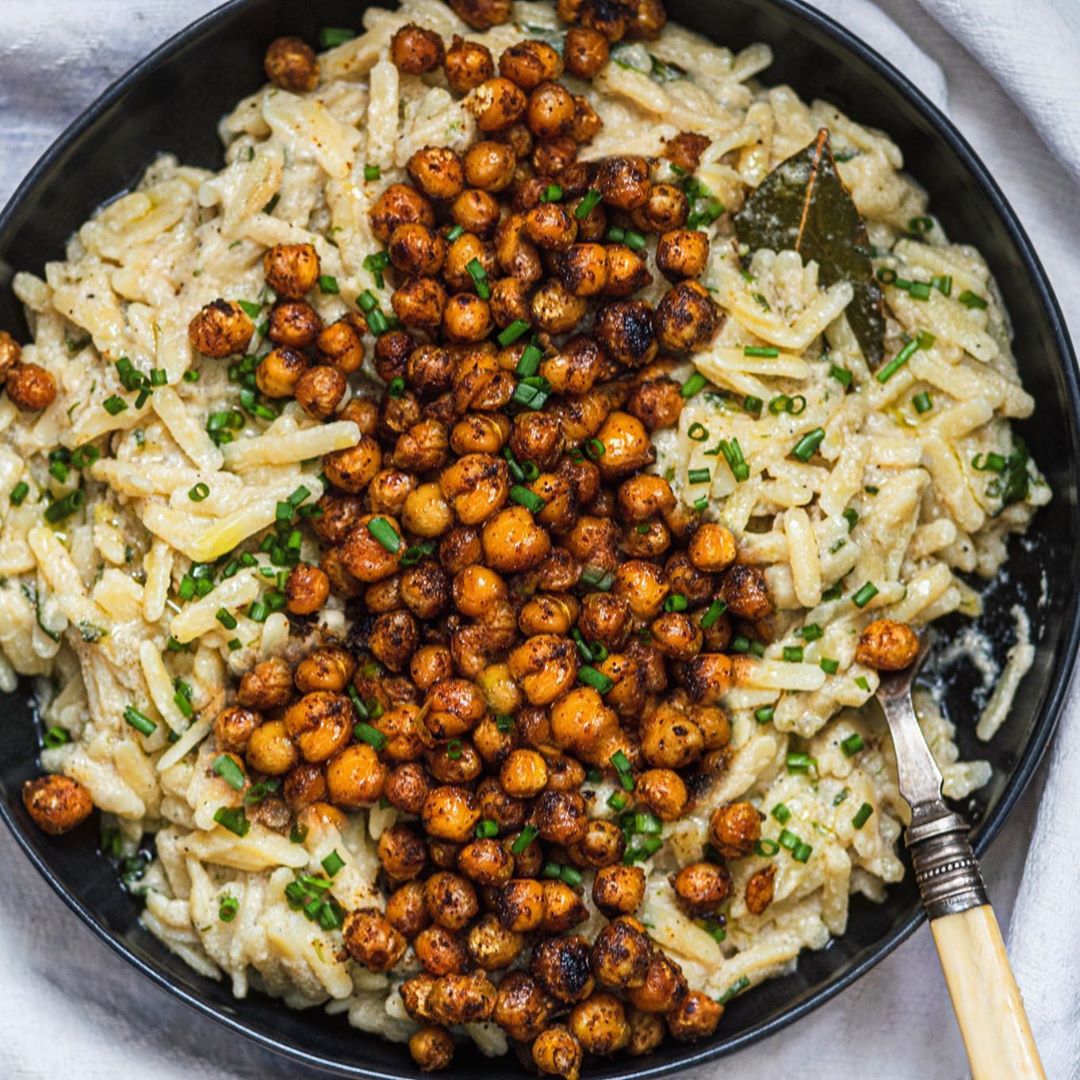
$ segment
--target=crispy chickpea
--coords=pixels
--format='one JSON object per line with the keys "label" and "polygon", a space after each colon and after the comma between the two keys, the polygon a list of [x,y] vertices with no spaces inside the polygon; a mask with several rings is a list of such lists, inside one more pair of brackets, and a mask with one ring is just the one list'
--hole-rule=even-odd
{"label": "crispy chickpea", "polygon": [[532,956],[531,969],[533,976],[546,991],[561,1002],[574,1003],[583,1000],[591,994],[595,985],[590,966],[590,946],[583,937],[571,936],[567,937],[543,939],[535,945]]}
{"label": "crispy chickpea", "polygon": [[432,925],[418,934],[413,943],[417,957],[426,972],[438,976],[463,972],[468,968],[469,958],[465,942],[460,935],[437,925]]}
{"label": "crispy chickpea", "polygon": [[387,251],[392,264],[408,276],[435,276],[442,267],[446,255],[447,245],[443,237],[425,225],[414,222],[408,222],[397,226],[392,234]]}
{"label": "crispy chickpea", "polygon": [[597,462],[602,477],[608,480],[641,469],[651,461],[654,455],[648,435],[640,420],[628,413],[616,410],[608,415],[596,436],[606,449]]}
{"label": "crispy chickpea", "polygon": [[584,800],[577,792],[544,791],[534,803],[532,818],[541,838],[549,842],[568,846],[578,843],[584,838],[588,824]]}
{"label": "crispy chickpea", "polygon": [[654,564],[638,560],[629,560],[618,567],[612,588],[615,594],[625,599],[634,615],[640,619],[652,619],[660,612],[662,605],[670,590],[662,570]]}
{"label": "crispy chickpea", "polygon": [[454,93],[462,95],[480,85],[494,74],[494,61],[490,50],[485,46],[476,42],[466,41],[456,34],[450,46],[446,51],[443,64],[449,86]]}
{"label": "crispy chickpea", "polygon": [[721,597],[727,604],[730,613],[751,620],[758,620],[772,613],[773,607],[764,573],[760,567],[735,562],[725,573],[721,589]]}
{"label": "crispy chickpea", "polygon": [[456,874],[445,872],[437,872],[430,877],[425,884],[425,900],[428,912],[435,923],[450,930],[462,930],[475,916],[479,910],[477,896],[474,888],[467,880]]}
{"label": "crispy chickpea", "polygon": [[675,507],[676,501],[668,481],[662,477],[643,473],[639,473],[626,480],[620,485],[617,496],[619,508],[626,521],[633,523],[643,522],[667,512]]}
{"label": "crispy chickpea", "polygon": [[22,355],[22,349],[18,342],[6,331],[0,329],[0,386],[4,383],[9,373],[20,363]]}
{"label": "crispy chickpea", "polygon": [[510,674],[518,681],[530,703],[534,705],[548,705],[569,690],[576,680],[578,668],[576,647],[570,638],[553,635],[538,635],[530,638],[511,653],[509,660]]}
{"label": "crispy chickpea", "polygon": [[394,292],[391,297],[391,305],[398,319],[406,326],[432,332],[437,329],[442,321],[447,304],[446,292],[441,283],[432,277],[414,277],[406,280]]}
{"label": "crispy chickpea", "polygon": [[426,725],[431,735],[437,739],[449,739],[462,736],[472,730],[484,715],[485,705],[481,691],[473,682],[466,679],[448,679],[432,687],[428,693],[426,701],[429,710],[426,717]]}
{"label": "crispy chickpea", "polygon": [[351,911],[346,917],[342,929],[343,942],[350,957],[371,971],[376,972],[388,971],[396,965],[403,955],[407,946],[406,940],[387,920],[381,913],[372,909]]}
{"label": "crispy chickpea", "polygon": [[489,454],[469,454],[460,458],[443,471],[438,482],[442,495],[447,500],[461,522],[466,525],[474,525],[486,521],[505,503],[509,490],[508,470],[505,462]]}
{"label": "crispy chickpea", "polygon": [[305,243],[301,244],[276,244],[265,253],[263,263],[264,273],[267,283],[280,296],[295,300],[301,299],[314,288],[320,273],[320,259],[313,245]]}
{"label": "crispy chickpea", "polygon": [[531,1052],[533,1062],[541,1072],[559,1077],[563,1080],[578,1080],[583,1056],[582,1046],[576,1037],[563,1025],[556,1024],[543,1031],[533,1042]]}
{"label": "crispy chickpea", "polygon": [[687,219],[689,208],[688,198],[681,188],[669,183],[656,183],[651,186],[646,201],[634,211],[633,218],[635,223],[647,231],[662,233],[681,228]]}
{"label": "crispy chickpea", "polygon": [[752,853],[755,843],[761,838],[761,814],[751,803],[743,801],[731,803],[717,809],[711,817],[709,829],[710,840],[717,852],[724,858],[731,859],[744,857]]}
{"label": "crispy chickpea", "polygon": [[703,633],[698,625],[689,615],[679,612],[671,612],[660,615],[650,626],[650,631],[654,645],[666,656],[676,661],[689,661],[702,650]]}
{"label": "crispy chickpea", "polygon": [[347,388],[345,376],[339,368],[328,365],[318,365],[305,370],[297,380],[294,393],[297,401],[308,415],[315,419],[326,420],[335,412]]}
{"label": "crispy chickpea", "polygon": [[393,762],[401,762],[414,761],[421,756],[426,746],[417,729],[417,716],[419,709],[415,704],[406,702],[387,709],[374,720],[374,725],[387,739],[381,751],[386,758]]}
{"label": "crispy chickpea", "polygon": [[607,39],[598,30],[575,26],[568,30],[565,38],[564,53],[565,66],[569,73],[583,79],[592,79],[608,63],[609,49]]}
{"label": "crispy chickpea", "polygon": [[570,134],[565,134],[537,142],[530,159],[532,166],[540,175],[560,176],[575,163],[578,151],[577,143]]}
{"label": "crispy chickpea", "polygon": [[620,917],[611,922],[598,933],[592,948],[590,960],[593,973],[600,985],[612,989],[623,990],[643,986],[653,955],[653,945],[648,935],[635,919]]}
{"label": "crispy chickpea", "polygon": [[219,746],[224,749],[238,753],[243,753],[253,732],[263,721],[263,717],[258,713],[240,706],[231,706],[221,711],[214,720],[214,732]]}
{"label": "crispy chickpea", "polygon": [[666,278],[673,282],[688,278],[698,278],[704,271],[708,259],[710,242],[706,233],[700,230],[674,228],[669,231],[665,231],[658,241],[655,258],[657,267]]}
{"label": "crispy chickpea", "polygon": [[642,725],[641,736],[641,748],[644,759],[654,766],[672,769],[682,768],[697,760],[703,752],[703,736],[695,723],[679,711],[665,704],[647,717]]}
{"label": "crispy chickpea", "polygon": [[572,1009],[568,1021],[569,1028],[579,1041],[585,1053],[608,1056],[627,1046],[630,1040],[630,1029],[622,1002],[612,995],[603,991],[595,993]]}
{"label": "crispy chickpea", "polygon": [[551,736],[556,745],[588,761],[594,759],[604,738],[613,734],[617,727],[617,719],[614,713],[604,705],[597,691],[591,687],[576,687],[555,702],[551,712]]}
{"label": "crispy chickpea", "polygon": [[405,184],[395,183],[386,188],[379,196],[369,213],[372,230],[376,238],[384,244],[388,243],[395,228],[401,224],[408,222],[416,222],[432,227],[435,223],[434,210],[429,200],[417,190]]}
{"label": "crispy chickpea", "polygon": [[424,885],[416,881],[406,881],[389,896],[386,903],[385,916],[392,926],[407,939],[411,940],[430,925],[430,916],[426,907]]}
{"label": "crispy chickpea", "polygon": [[689,991],[676,1008],[666,1016],[668,1028],[673,1037],[679,1041],[694,1041],[708,1037],[714,1033],[724,1012],[724,1007],[702,992],[698,991]]}
{"label": "crispy chickpea", "polygon": [[526,109],[526,123],[529,129],[538,139],[552,139],[564,133],[575,119],[575,102],[573,97],[561,84],[547,81],[540,84],[531,92]]}
{"label": "crispy chickpea", "polygon": [[[574,113],[566,132],[575,143],[588,143],[599,133],[603,125],[603,120],[584,96],[575,96],[573,100],[574,104]],[[574,192],[583,194],[588,188],[588,182],[577,185],[574,167],[566,169],[561,175],[564,189],[568,191],[580,186],[580,192]],[[586,174],[591,180],[591,173]]]}
{"label": "crispy chickpea", "polygon": [[509,186],[513,179],[516,161],[512,148],[502,142],[484,140],[474,143],[466,152],[464,160],[464,174],[466,182],[472,187],[487,192],[498,192]]}
{"label": "crispy chickpea", "polygon": [[22,798],[24,806],[34,823],[43,831],[50,835],[61,835],[74,829],[88,817],[93,809],[92,799],[86,787],[72,778],[59,774],[51,774],[24,782],[22,790]]}
{"label": "crispy chickpea", "polygon": [[631,1056],[643,1056],[653,1052],[663,1040],[667,1031],[663,1019],[658,1015],[644,1012],[632,1006],[627,1013],[627,1019],[630,1029],[630,1037],[626,1049]]}
{"label": "crispy chickpea", "polygon": [[409,176],[424,195],[431,199],[449,200],[459,196],[464,185],[464,171],[460,156],[453,150],[446,147],[426,147],[413,153],[406,165]]}
{"label": "crispy chickpea", "polygon": [[730,873],[724,867],[706,862],[697,862],[685,866],[670,878],[680,907],[691,917],[700,918],[715,914],[718,908],[732,894],[732,882]]}
{"label": "crispy chickpea", "polygon": [[642,367],[654,358],[658,350],[654,327],[654,313],[648,302],[637,300],[617,300],[602,306],[597,313],[594,331],[597,341],[612,358],[630,367]]}
{"label": "crispy chickpea", "polygon": [[660,343],[666,349],[678,352],[696,351],[704,347],[718,332],[725,318],[705,288],[695,281],[682,281],[673,286],[661,300],[656,309],[655,320],[656,333]]}
{"label": "crispy chickpea", "polygon": [[653,953],[643,984],[630,989],[627,995],[632,1005],[642,1011],[652,1013],[668,1013],[681,1002],[688,992],[687,981],[678,964],[658,948]]}
{"label": "crispy chickpea", "polygon": [[508,573],[519,573],[537,566],[551,549],[551,542],[545,530],[535,522],[528,510],[522,506],[515,506],[500,511],[484,523],[481,538],[483,552],[488,564],[500,571]]}
{"label": "crispy chickpea", "polygon": [[285,584],[286,608],[291,614],[304,616],[313,614],[322,608],[329,598],[330,588],[329,579],[323,570],[306,563],[300,563],[291,570]]}
{"label": "crispy chickpea", "polygon": [[[349,319],[342,319],[322,329],[315,340],[320,360],[337,368],[346,374],[351,374],[361,367],[364,357],[364,349],[361,333]],[[280,393],[272,396],[289,396]],[[294,349],[300,346],[289,346]]]}
{"label": "crispy chickpea", "polygon": [[259,663],[242,677],[237,694],[238,702],[245,707],[261,710],[276,708],[287,703],[291,696],[293,681],[291,670],[287,662],[277,656]]}
{"label": "crispy chickpea", "polygon": [[649,195],[649,170],[647,161],[641,157],[609,157],[602,161],[598,172],[596,185],[601,192],[604,203],[621,210],[632,210],[645,204]]}
{"label": "crispy chickpea", "polygon": [[454,1039],[445,1028],[437,1025],[428,1025],[413,1033],[408,1040],[409,1053],[422,1072],[439,1071],[448,1068],[452,1061],[454,1050]]}
{"label": "crispy chickpea", "polygon": [[632,10],[631,4],[615,4],[605,3],[600,0],[586,0],[582,4],[576,0],[559,0],[559,7],[578,8],[576,21],[588,28],[597,30],[611,43],[619,41],[626,35]]}
{"label": "crispy chickpea", "polygon": [[632,628],[632,619],[630,607],[625,598],[610,592],[592,592],[583,599],[577,626],[586,639],[599,641],[610,651],[616,651],[624,645]]}
{"label": "crispy chickpea", "polygon": [[475,795],[464,788],[453,786],[441,786],[430,791],[425,800],[422,811],[422,819],[427,832],[438,839],[460,842],[471,840],[476,825],[481,816]]}
{"label": "crispy chickpea", "polygon": [[450,435],[450,446],[459,457],[472,453],[496,454],[503,448],[510,426],[510,420],[503,415],[483,413],[470,413],[463,417],[453,428]]}
{"label": "crispy chickpea", "polygon": [[[363,515],[340,549],[344,566],[360,581],[368,583],[382,580],[398,570],[398,553],[392,552],[376,539],[368,527],[377,517],[389,524],[400,537],[400,531],[392,518],[374,514]],[[399,543],[399,552],[405,548]]]}
{"label": "crispy chickpea", "polygon": [[561,881],[546,880],[541,884],[543,889],[541,930],[550,934],[562,933],[587,920],[589,915],[588,910],[578,893],[569,885]]}
{"label": "crispy chickpea", "polygon": [[191,346],[201,354],[216,358],[223,358],[245,351],[256,329],[252,320],[237,302],[217,299],[202,308],[189,323],[188,334]]}
{"label": "crispy chickpea", "polygon": [[494,1007],[496,993],[495,988],[483,972],[474,972],[467,975],[451,974],[440,977],[432,989],[428,1002],[428,1006],[436,1020],[448,1025],[474,1023],[481,1022],[489,1018]]}
{"label": "crispy chickpea", "polygon": [[304,300],[287,300],[274,306],[271,312],[268,335],[275,344],[297,349],[306,348],[314,343],[322,330],[322,321],[317,312]]}
{"label": "crispy chickpea", "polygon": [[522,89],[509,79],[501,77],[495,77],[487,80],[474,90],[467,102],[476,117],[477,125],[481,132],[489,133],[502,130],[517,122],[524,114],[528,100]]}
{"label": "crispy chickpea", "polygon": [[511,752],[503,764],[500,773],[500,782],[507,794],[520,798],[530,798],[538,794],[545,788],[548,778],[548,770],[543,757],[532,749],[516,749]]}
{"label": "crispy chickpea", "polygon": [[527,933],[539,928],[543,917],[543,887],[541,882],[532,878],[510,880],[498,893],[495,903],[495,911],[501,923],[506,929],[519,933]]}
{"label": "crispy chickpea", "polygon": [[596,295],[604,291],[607,285],[609,272],[606,246],[595,243],[578,243],[570,247],[562,256],[558,263],[558,273],[563,283],[572,295],[579,297],[587,297]]}
{"label": "crispy chickpea", "polygon": [[457,293],[448,299],[442,316],[442,327],[445,334],[451,341],[463,343],[481,341],[491,332],[492,326],[490,307],[487,301],[475,295],[467,293]]}
{"label": "crispy chickpea", "polygon": [[492,1018],[501,1027],[515,1040],[528,1041],[537,1037],[545,1027],[554,1007],[554,1003],[525,971],[515,970],[508,973],[499,983]]}
{"label": "crispy chickpea", "polygon": [[426,774],[422,766],[414,762],[407,762],[394,767],[388,775],[384,787],[384,795],[393,806],[405,812],[418,815],[421,811],[429,790]]}
{"label": "crispy chickpea", "polygon": [[468,231],[481,236],[487,236],[493,231],[499,220],[499,206],[493,196],[486,192],[475,189],[465,189],[452,203],[450,210],[453,221]]}
{"label": "crispy chickpea", "polygon": [[504,50],[499,59],[499,71],[501,76],[512,81],[524,90],[532,90],[544,82],[557,79],[562,74],[563,66],[562,59],[552,46],[539,40],[526,40],[517,43]]}
{"label": "crispy chickpea", "polygon": [[757,871],[747,880],[744,891],[744,897],[747,909],[752,915],[761,915],[772,902],[774,895],[776,865],[772,864]]}
{"label": "crispy chickpea", "polygon": [[425,971],[403,981],[400,987],[400,992],[406,1013],[413,1019],[417,1021],[427,1021],[431,1019],[427,1006],[427,1002],[436,980],[434,974]]}
{"label": "crispy chickpea", "polygon": [[560,280],[552,278],[542,283],[532,296],[530,306],[533,320],[537,327],[553,334],[567,333],[574,329],[586,314],[586,301],[570,293]]}
{"label": "crispy chickpea", "polygon": [[644,899],[645,879],[644,871],[639,866],[625,866],[621,864],[615,864],[598,869],[594,880],[592,894],[593,899],[598,908],[609,916],[631,914],[639,908]]}
{"label": "crispy chickpea", "polygon": [[688,550],[688,555],[694,566],[701,570],[712,572],[724,570],[734,562],[737,554],[734,536],[725,526],[715,523],[703,523],[692,536]]}
{"label": "crispy chickpea", "polygon": [[622,830],[613,822],[596,819],[589,821],[583,838],[573,849],[574,857],[586,866],[596,869],[622,861],[625,850],[625,840]]}
{"label": "crispy chickpea", "polygon": [[494,26],[507,22],[510,18],[511,10],[510,0],[450,0],[450,5],[456,14],[472,28],[478,30],[487,30]]}
{"label": "crispy chickpea", "polygon": [[494,249],[491,244],[472,233],[464,232],[450,246],[442,275],[449,288],[457,292],[474,292],[478,286],[473,274],[476,270],[474,263],[478,263],[489,278],[499,271]]}
{"label": "crispy chickpea", "polygon": [[565,252],[570,249],[577,235],[577,224],[571,212],[559,202],[540,203],[540,204],[527,211],[524,217],[524,231],[526,236],[539,247],[546,250]]}
{"label": "crispy chickpea", "polygon": [[711,139],[701,134],[689,132],[681,132],[666,141],[663,156],[686,172],[691,173],[697,169],[700,163],[701,156],[711,143]]}
{"label": "crispy chickpea", "polygon": [[612,297],[627,297],[649,285],[652,281],[652,276],[644,259],[624,244],[606,244],[605,249],[608,273],[602,294]]}
{"label": "crispy chickpea", "polygon": [[290,771],[296,764],[299,758],[297,747],[290,738],[284,722],[279,720],[271,720],[261,725],[253,731],[248,741],[245,756],[248,766],[254,771],[273,776],[280,776]]}
{"label": "crispy chickpea", "polygon": [[496,254],[499,264],[506,273],[522,282],[525,286],[530,286],[541,278],[543,270],[538,249],[524,237],[524,219],[522,215],[515,214],[501,221],[495,236]]}
{"label": "crispy chickpea", "polygon": [[427,538],[434,538],[446,533],[453,523],[453,514],[450,506],[443,497],[438,483],[426,483],[410,491],[406,497],[402,511],[402,522],[407,529],[419,536]]}
{"label": "crispy chickpea", "polygon": [[681,817],[688,803],[688,791],[681,777],[670,768],[648,769],[636,778],[635,793],[645,804],[649,810],[664,821],[673,821]]}
{"label": "crispy chickpea", "polygon": [[298,93],[309,92],[319,84],[319,61],[313,49],[299,37],[284,36],[273,40],[267,50],[264,60],[264,70],[267,77],[275,86],[288,91]]}
{"label": "crispy chickpea", "polygon": [[291,770],[286,776],[282,786],[282,795],[289,810],[296,813],[313,804],[327,801],[327,789],[326,776],[322,766],[308,763],[301,763]]}
{"label": "crispy chickpea", "polygon": [[387,875],[395,881],[412,881],[427,867],[429,856],[429,848],[423,837],[408,825],[398,822],[385,829],[379,839],[377,851],[380,862]]}
{"label": "crispy chickpea", "polygon": [[864,628],[859,639],[855,655],[855,660],[876,670],[899,671],[909,667],[917,657],[920,647],[919,638],[909,625],[889,619],[876,619]]}
{"label": "crispy chickpea", "polygon": [[410,674],[413,681],[421,690],[425,690],[437,682],[450,678],[453,673],[453,665],[450,650],[442,645],[427,645],[417,650],[410,662]]}
{"label": "crispy chickpea", "polygon": [[304,354],[290,347],[278,346],[265,355],[256,367],[255,376],[258,389],[269,398],[284,398],[294,396],[301,378],[308,369],[308,360]]}
{"label": "crispy chickpea", "polygon": [[503,885],[509,881],[514,871],[514,859],[499,840],[492,838],[476,839],[465,846],[458,854],[458,867],[467,877],[485,887],[491,887]]}
{"label": "crispy chickpea", "polygon": [[329,453],[323,457],[323,468],[328,480],[337,488],[352,494],[358,494],[364,490],[382,467],[382,453],[379,443],[372,437],[363,434],[356,446]]}
{"label": "crispy chickpea", "polygon": [[529,307],[527,288],[522,282],[510,276],[496,280],[491,287],[490,307],[493,319],[497,327],[504,328],[517,320],[528,321]]}
{"label": "crispy chickpea", "polygon": [[441,37],[433,31],[411,23],[397,30],[390,41],[390,57],[395,66],[404,73],[418,75],[432,71],[444,62],[444,46]]}
{"label": "crispy chickpea", "polygon": [[674,427],[678,422],[684,403],[680,393],[679,383],[667,378],[657,378],[643,381],[632,394],[626,405],[627,411],[638,417],[650,432],[665,428]]}
{"label": "crispy chickpea", "polygon": [[296,742],[305,759],[311,762],[326,761],[344,747],[351,733],[353,707],[347,696],[329,691],[312,691],[286,709],[284,720],[288,733]]}
{"label": "crispy chickpea", "polygon": [[382,795],[388,769],[379,759],[373,747],[363,742],[347,747],[331,758],[327,767],[327,781],[330,801],[336,805],[352,809],[373,805]]}

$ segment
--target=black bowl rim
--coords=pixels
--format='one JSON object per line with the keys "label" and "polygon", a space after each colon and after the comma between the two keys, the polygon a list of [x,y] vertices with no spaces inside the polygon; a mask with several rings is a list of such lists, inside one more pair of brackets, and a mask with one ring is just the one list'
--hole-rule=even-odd
{"label": "black bowl rim", "polygon": [[[973,177],[1006,230],[1049,322],[1063,370],[1069,408],[1074,418],[1080,417],[1080,385],[1077,378],[1076,358],[1064,318],[1045,271],[1024,228],[991,173],[950,119],[910,80],[888,60],[837,21],[799,0],[764,0],[792,20],[806,22],[861,59],[923,114]],[[162,989],[202,1015],[272,1051],[307,1066],[335,1074],[385,1080],[400,1080],[405,1073],[344,1064],[312,1053],[247,1026],[242,1019],[219,1012],[212,1005],[175,983],[167,973],[139,957],[63,884],[27,842],[6,803],[0,801],[0,817],[28,858],[62,900],[107,946]],[[832,999],[896,949],[926,918],[920,908],[867,955],[803,1000],[730,1039],[686,1052],[659,1065],[631,1065],[607,1076],[627,1080],[643,1080],[707,1063],[772,1035]],[[987,850],[1029,784],[1054,733],[1069,686],[1080,639],[1080,591],[1074,589],[1066,614],[1067,629],[1055,660],[1049,692],[1033,731],[1002,795],[983,822],[973,848],[979,857]],[[139,84],[176,49],[223,23],[252,0],[229,0],[168,38],[107,88],[90,106],[83,110],[37,161],[0,213],[0,235],[21,203],[32,194],[41,176],[76,143],[98,115]]]}

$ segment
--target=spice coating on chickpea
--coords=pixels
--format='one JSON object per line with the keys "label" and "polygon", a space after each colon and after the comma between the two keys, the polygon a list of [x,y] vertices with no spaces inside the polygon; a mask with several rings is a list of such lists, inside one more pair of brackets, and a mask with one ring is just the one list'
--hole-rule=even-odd
{"label": "spice coating on chickpea", "polygon": [[188,332],[190,342],[193,348],[204,355],[216,358],[223,358],[245,351],[255,331],[254,322],[237,302],[218,299],[203,307],[190,323]]}
{"label": "spice coating on chickpea", "polygon": [[856,661],[878,670],[887,671],[898,671],[909,667],[919,654],[920,642],[918,636],[908,625],[889,619],[876,619],[864,628],[860,635],[855,654]]}
{"label": "spice coating on chickpea", "polygon": [[441,37],[435,32],[410,23],[396,31],[391,40],[390,47],[390,57],[395,66],[406,74],[419,75],[433,70],[442,64],[444,57],[444,47]]}
{"label": "spice coating on chickpea", "polygon": [[267,76],[276,87],[292,92],[307,92],[315,89],[319,80],[319,62],[314,50],[300,38],[292,36],[276,38],[268,47],[264,60],[264,69]]}
{"label": "spice coating on chickpea", "polygon": [[53,377],[46,369],[35,363],[19,362],[8,371],[4,385],[8,397],[15,406],[23,411],[41,411],[53,403],[57,394],[56,384]]}
{"label": "spice coating on chickpea", "polygon": [[24,782],[22,790],[23,805],[34,822],[42,831],[55,836],[69,832],[88,818],[94,807],[88,789],[77,781],[61,774],[52,774]]}

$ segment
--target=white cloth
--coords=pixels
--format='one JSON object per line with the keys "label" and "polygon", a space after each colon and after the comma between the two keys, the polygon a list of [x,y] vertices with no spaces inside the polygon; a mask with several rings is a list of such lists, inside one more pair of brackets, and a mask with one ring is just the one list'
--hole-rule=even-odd
{"label": "white cloth", "polygon": [[[1055,284],[1074,333],[1080,333],[1080,299],[1074,286],[1080,240],[1080,109],[1075,99],[1080,11],[1074,0],[819,0],[818,5],[893,60],[951,115],[993,172],[1027,228]],[[246,1080],[316,1076],[267,1054],[190,1012],[136,974],[92,937],[49,891],[4,832],[0,842],[0,1077],[23,1080],[70,1074],[80,1080],[112,1080],[137,1075],[143,1080]],[[1011,953],[1051,1080],[1080,1077],[1080,930],[1070,905],[1076,891],[1075,852],[1080,849],[1080,817],[1066,798],[1080,786],[1080,703],[1073,700],[1059,730],[1036,823],[1037,790],[1028,793],[983,864],[1003,926],[1012,910]],[[4,28],[0,49],[0,198],[5,198],[43,148],[104,86],[169,34],[214,6],[212,0],[62,0],[37,5],[0,0]],[[848,992],[769,1041],[691,1074],[697,1080],[728,1074],[749,1080],[789,1076],[820,1078],[851,1076],[888,1080],[961,1080],[967,1069],[929,934],[924,927]]]}

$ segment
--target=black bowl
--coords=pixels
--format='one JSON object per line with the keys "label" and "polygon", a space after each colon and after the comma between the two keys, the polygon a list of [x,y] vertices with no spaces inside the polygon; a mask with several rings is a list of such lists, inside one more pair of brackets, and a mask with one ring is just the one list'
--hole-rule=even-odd
{"label": "black bowl", "polygon": [[[1008,722],[988,748],[975,741],[972,728],[973,671],[948,672],[946,705],[959,722],[958,738],[964,757],[989,757],[995,769],[992,781],[964,808],[975,822],[975,850],[984,852],[1029,780],[1051,736],[1078,641],[1077,584],[1080,579],[1080,516],[1077,505],[1080,403],[1071,348],[1058,307],[1031,244],[992,178],[957,131],[901,74],[844,29],[795,0],[670,0],[670,17],[735,48],[760,40],[773,46],[776,58],[765,79],[788,82],[805,98],[827,98],[861,122],[885,129],[895,138],[951,237],[980,246],[997,278],[1015,323],[1017,352],[1024,381],[1038,403],[1037,420],[1018,425],[1054,490],[1054,501],[1038,515],[1033,533],[990,594],[985,622],[1002,648],[1009,641],[1009,608],[1019,601],[1032,613],[1037,654]],[[172,151],[189,163],[218,168],[222,152],[214,130],[218,117],[261,83],[264,46],[277,35],[296,32],[313,42],[320,26],[355,25],[361,5],[354,0],[234,0],[179,34],[122,79],[72,125],[30,174],[0,218],[0,326],[20,327],[23,319],[7,285],[12,268],[37,269],[62,253],[65,240],[99,205],[133,183],[157,151]],[[238,1002],[224,985],[198,976],[137,925],[139,906],[119,888],[112,868],[97,853],[96,821],[54,840],[34,829],[19,800],[21,782],[38,772],[39,735],[28,690],[3,698],[0,731],[0,814],[26,853],[62,898],[104,942],[176,997],[247,1037],[303,1062],[349,1076],[398,1077],[418,1075],[403,1048],[361,1034],[318,1010],[297,1013],[260,994]],[[698,1064],[748,1044],[799,1018],[843,989],[891,951],[919,925],[922,917],[910,874],[880,906],[854,898],[847,934],[822,951],[803,953],[797,971],[732,1001],[715,1039],[694,1046],[666,1045],[647,1059],[590,1064],[595,1077],[646,1077]],[[448,1076],[503,1075],[508,1064],[461,1052]]]}

